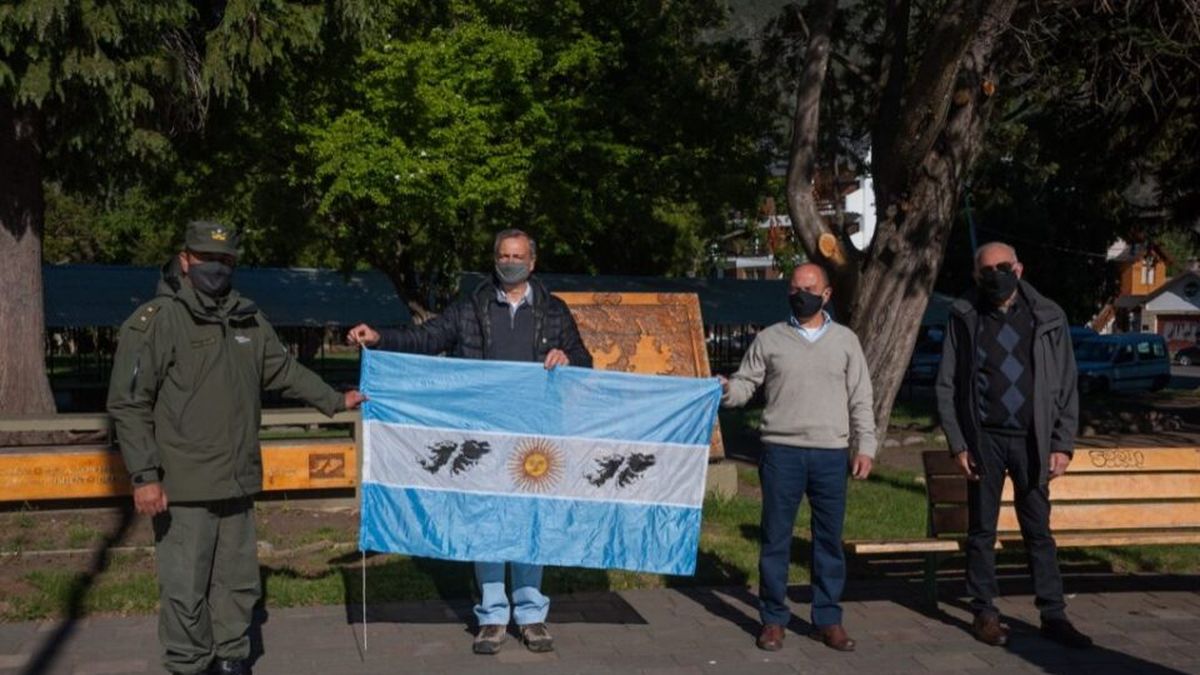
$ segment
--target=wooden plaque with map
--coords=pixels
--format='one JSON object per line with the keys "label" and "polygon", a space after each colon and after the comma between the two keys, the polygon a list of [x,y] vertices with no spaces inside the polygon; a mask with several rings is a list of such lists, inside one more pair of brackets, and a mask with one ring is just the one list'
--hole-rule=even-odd
{"label": "wooden plaque with map", "polygon": [[[711,377],[698,296],[691,293],[609,293],[561,292],[553,294],[564,300],[570,308],[597,369],[650,374],[696,377]],[[714,430],[710,452],[710,459],[724,458],[719,422]]]}

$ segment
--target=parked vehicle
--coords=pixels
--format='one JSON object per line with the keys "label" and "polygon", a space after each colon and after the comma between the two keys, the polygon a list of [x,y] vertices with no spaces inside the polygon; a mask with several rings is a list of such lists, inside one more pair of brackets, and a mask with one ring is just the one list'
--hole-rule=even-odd
{"label": "parked vehicle", "polygon": [[1077,349],[1080,344],[1085,341],[1100,336],[1097,332],[1089,326],[1083,325],[1071,326],[1069,328],[1073,349]]}
{"label": "parked vehicle", "polygon": [[905,376],[905,381],[910,384],[924,384],[931,383],[935,380],[940,365],[944,335],[944,329],[940,326],[923,326],[920,331]]}
{"label": "parked vehicle", "polygon": [[1174,356],[1174,361],[1180,365],[1185,366],[1200,364],[1200,345],[1194,345],[1179,350]]}
{"label": "parked vehicle", "polygon": [[1076,358],[1079,375],[1079,387],[1082,392],[1157,390],[1164,388],[1170,381],[1170,364],[1165,340],[1160,335],[1148,333],[1124,334],[1099,336],[1081,342],[1076,350]]}

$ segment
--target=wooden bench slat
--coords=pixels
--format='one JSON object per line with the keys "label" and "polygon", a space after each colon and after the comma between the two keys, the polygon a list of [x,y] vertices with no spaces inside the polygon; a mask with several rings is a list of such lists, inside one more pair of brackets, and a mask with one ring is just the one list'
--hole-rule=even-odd
{"label": "wooden bench slat", "polygon": [[[1200,447],[1091,448],[1076,448],[1070,469],[1071,473],[1123,472],[1177,472],[1200,471]],[[946,450],[924,451],[922,458],[926,476],[945,475],[961,475],[957,464]]]}
{"label": "wooden bench slat", "polygon": [[[1200,502],[1170,503],[1054,504],[1051,511],[1051,528],[1053,532],[1101,530],[1186,528],[1200,528]],[[1000,509],[999,532],[1014,532],[1019,529],[1015,509],[1009,507]],[[943,533],[948,530],[936,530]]]}
{"label": "wooden bench slat", "polygon": [[849,541],[844,543],[846,549],[855,554],[908,553],[920,553],[941,552],[950,553],[960,551],[964,542],[956,539],[916,539],[912,540]]}
{"label": "wooden bench slat", "polygon": [[934,533],[940,536],[966,533],[968,526],[968,513],[966,505],[952,508],[935,508],[931,510],[932,528]]}
{"label": "wooden bench slat", "polygon": [[934,504],[958,504],[965,505],[967,501],[968,486],[966,478],[958,474],[954,476],[944,475],[931,475],[926,478],[927,499]]}
{"label": "wooden bench slat", "polygon": [[263,491],[272,491],[355,487],[358,482],[357,455],[354,442],[344,442],[339,443],[321,444],[309,442],[298,444],[294,442],[286,443],[267,443],[262,446],[263,464]]}
{"label": "wooden bench slat", "polygon": [[1070,469],[1072,473],[1118,472],[1155,472],[1200,471],[1200,447],[1174,447],[1170,448],[1077,448]]}
{"label": "wooden bench slat", "polygon": [[1150,544],[1157,545],[1173,545],[1200,544],[1200,530],[1196,531],[1176,530],[1162,530],[1150,532],[1136,532],[1104,534],[1100,533],[1056,533],[1054,536],[1059,547],[1129,546],[1144,545]]}
{"label": "wooden bench slat", "polygon": [[[11,501],[113,497],[130,494],[128,476],[119,453],[100,446],[85,448],[72,448],[68,451],[6,454],[0,455],[0,500]],[[262,445],[264,491],[297,490],[354,487],[358,481],[357,455],[354,442],[344,440],[314,440],[269,442]]]}
{"label": "wooden bench slat", "polygon": [[[1200,528],[1200,501],[1183,502],[1140,503],[1136,502],[1114,503],[1079,503],[1053,504],[1051,514],[1051,530],[1056,533],[1064,532],[1184,528]],[[964,535],[968,526],[968,513],[966,506],[933,508],[933,531],[940,536]],[[1019,535],[1019,526],[1015,506],[1002,505],[998,521],[998,531],[1001,537]]]}
{"label": "wooden bench slat", "polygon": [[922,455],[924,470],[927,477],[937,475],[961,475],[961,472],[956,462],[948,451],[925,451]]}
{"label": "wooden bench slat", "polygon": [[[1067,533],[1054,535],[1059,548],[1153,545],[1173,545],[1200,544],[1200,530],[1157,530],[1120,533]],[[846,550],[861,555],[895,553],[953,553],[962,550],[965,545],[965,539],[942,539],[878,540],[851,540],[845,542]],[[1024,543],[1018,537],[1005,536],[997,540],[996,549],[1022,548]]]}
{"label": "wooden bench slat", "polygon": [[[1133,474],[1129,475],[1094,473],[1078,473],[1071,471],[1050,483],[1050,495],[1052,502],[1067,501],[1118,501],[1168,499],[1200,499],[1200,473]],[[1006,480],[1002,496],[1002,500],[1010,504],[1013,500],[1013,489],[1011,480]],[[965,499],[965,483],[962,491]]]}

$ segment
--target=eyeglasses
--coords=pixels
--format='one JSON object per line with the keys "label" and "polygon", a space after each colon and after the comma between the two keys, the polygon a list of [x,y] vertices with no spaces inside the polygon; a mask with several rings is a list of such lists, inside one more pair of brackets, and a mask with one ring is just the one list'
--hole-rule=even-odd
{"label": "eyeglasses", "polygon": [[1013,272],[1015,263],[1005,261],[992,266],[985,266],[980,268],[979,271],[981,274],[994,273],[996,272],[1009,273]]}

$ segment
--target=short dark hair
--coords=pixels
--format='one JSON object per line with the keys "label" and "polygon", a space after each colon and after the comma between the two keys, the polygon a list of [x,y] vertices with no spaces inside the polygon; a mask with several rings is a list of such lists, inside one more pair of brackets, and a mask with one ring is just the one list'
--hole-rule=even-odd
{"label": "short dark hair", "polygon": [[531,257],[536,257],[537,253],[536,241],[527,233],[521,229],[513,228],[509,228],[501,231],[496,234],[494,242],[494,256],[498,256],[501,242],[508,239],[521,237],[526,239],[529,243]]}

